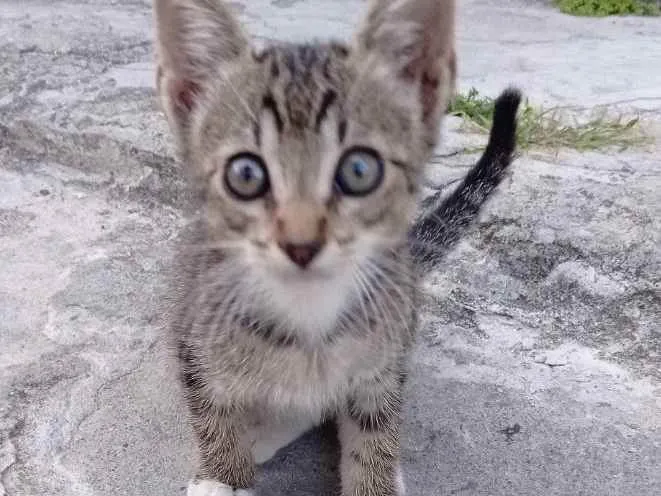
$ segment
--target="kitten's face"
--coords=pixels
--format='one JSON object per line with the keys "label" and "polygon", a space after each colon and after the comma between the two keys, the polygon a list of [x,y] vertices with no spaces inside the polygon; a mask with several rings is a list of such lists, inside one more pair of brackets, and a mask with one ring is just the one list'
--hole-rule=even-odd
{"label": "kitten's face", "polygon": [[[233,52],[214,66],[203,68],[211,62],[207,55],[190,67],[205,74],[198,80],[171,80],[166,67],[159,72],[159,86],[185,162],[194,170],[205,192],[210,243],[225,249],[261,301],[276,314],[285,314],[295,327],[324,328],[333,322],[351,297],[369,282],[380,261],[404,242],[413,210],[420,172],[438,132],[439,108],[444,107],[451,78],[446,73],[433,75],[442,92],[433,95],[433,108],[426,108],[425,82],[417,88],[410,77],[399,77],[402,69],[383,54],[355,47],[351,50],[336,44],[278,45],[256,54],[238,38],[220,47]],[[209,0],[195,0],[174,13],[166,10],[162,16],[198,14],[209,6]],[[224,36],[239,28],[223,8],[217,12],[205,11],[200,19],[219,13]],[[178,0],[162,0],[161,10],[179,5]],[[368,26],[363,35],[365,46],[373,41]],[[295,310],[303,303],[313,311]],[[414,70],[404,63],[404,71]]]}
{"label": "kitten's face", "polygon": [[[258,266],[285,280],[326,278],[366,257],[400,243],[405,233],[413,204],[422,145],[414,94],[399,91],[379,78],[358,78],[353,62],[343,49],[324,46],[290,46],[275,48],[258,57],[248,56],[197,116],[191,134],[191,157],[206,171],[211,233],[217,241],[231,240],[237,244],[237,255],[251,266]],[[320,250],[310,259],[303,253],[296,257],[295,245],[303,252],[306,245]]]}

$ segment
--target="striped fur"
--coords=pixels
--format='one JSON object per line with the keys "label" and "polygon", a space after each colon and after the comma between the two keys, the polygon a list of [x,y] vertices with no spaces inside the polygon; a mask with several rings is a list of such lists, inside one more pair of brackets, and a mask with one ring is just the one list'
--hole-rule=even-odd
{"label": "striped fur", "polygon": [[[256,461],[263,461],[306,428],[328,419],[337,419],[342,447],[342,496],[402,496],[403,486],[400,459],[399,429],[408,358],[415,338],[418,267],[411,253],[421,255],[409,238],[423,168],[437,141],[440,122],[455,83],[454,0],[374,0],[353,43],[274,44],[256,52],[227,5],[219,0],[154,0],[158,62],[157,87],[182,161],[198,194],[201,215],[183,235],[173,280],[170,331],[179,361],[181,382],[198,442],[200,460],[195,480],[189,485],[188,496],[247,495],[254,481]],[[383,182],[367,196],[342,196],[333,181],[341,157],[353,146],[375,150],[383,164]],[[231,195],[222,179],[229,160],[242,152],[261,159],[267,170],[269,187],[261,198],[246,202]],[[289,242],[300,242],[315,238],[322,249],[307,269],[294,266],[280,248]],[[434,219],[461,211],[461,226],[498,183],[492,180],[481,196],[458,194],[458,202],[474,199],[470,209],[454,208],[430,213]],[[436,223],[424,246],[441,245],[443,222],[455,222],[448,217]],[[503,169],[512,156],[500,154]],[[413,231],[416,235],[423,231],[424,218]]]}

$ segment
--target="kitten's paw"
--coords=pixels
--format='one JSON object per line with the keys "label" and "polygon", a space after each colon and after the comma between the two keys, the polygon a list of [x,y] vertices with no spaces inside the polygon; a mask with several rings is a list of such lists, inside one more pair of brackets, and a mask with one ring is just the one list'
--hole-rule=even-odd
{"label": "kitten's paw", "polygon": [[188,486],[187,492],[187,496],[253,496],[253,492],[249,490],[241,489],[234,490],[232,487],[214,480],[200,480],[196,481],[191,481]]}

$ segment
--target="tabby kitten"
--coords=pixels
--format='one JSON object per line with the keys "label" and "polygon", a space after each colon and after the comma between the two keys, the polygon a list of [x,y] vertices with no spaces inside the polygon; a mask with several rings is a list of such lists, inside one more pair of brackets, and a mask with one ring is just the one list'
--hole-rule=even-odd
{"label": "tabby kitten", "polygon": [[188,487],[188,496],[251,495],[257,465],[323,419],[336,419],[342,449],[340,470],[343,496],[392,496],[404,494],[398,437],[402,390],[416,326],[416,285],[420,268],[434,262],[475,215],[511,161],[518,93],[512,91],[499,98],[489,149],[458,190],[412,227],[422,171],[437,141],[439,125],[455,80],[454,43],[455,2],[450,0],[383,0],[373,2],[365,23],[351,46],[335,43],[277,44],[256,52],[227,6],[218,0],[155,0],[158,62],[158,89],[183,162],[199,195],[202,214],[181,248],[171,331],[177,347],[181,378],[199,448],[199,467]]}

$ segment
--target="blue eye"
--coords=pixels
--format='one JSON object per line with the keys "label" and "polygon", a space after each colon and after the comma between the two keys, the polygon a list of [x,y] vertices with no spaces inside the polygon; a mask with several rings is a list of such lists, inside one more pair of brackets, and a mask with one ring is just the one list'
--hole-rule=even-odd
{"label": "blue eye", "polygon": [[384,168],[382,158],[374,151],[367,148],[352,148],[345,153],[340,160],[335,178],[336,185],[340,192],[348,196],[363,196],[369,194],[378,188],[383,179]]}
{"label": "blue eye", "polygon": [[246,201],[257,199],[267,193],[270,185],[267,170],[261,158],[256,155],[249,153],[241,153],[230,158],[225,169],[224,178],[225,185],[229,192],[239,199]]}

